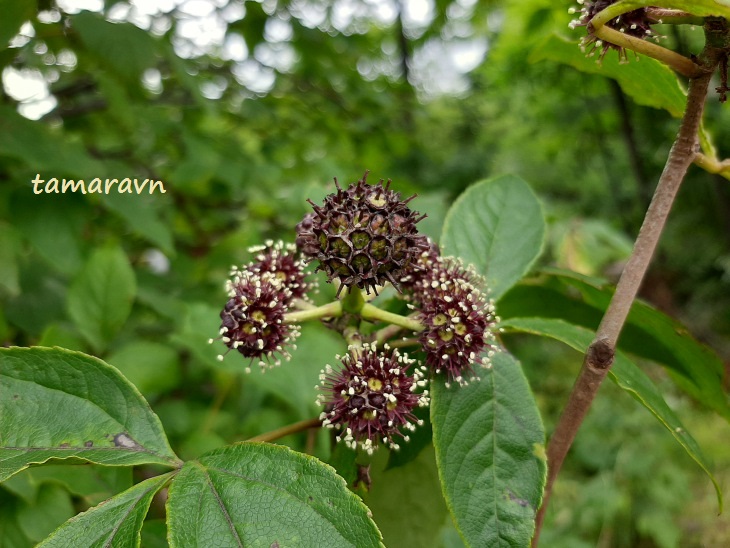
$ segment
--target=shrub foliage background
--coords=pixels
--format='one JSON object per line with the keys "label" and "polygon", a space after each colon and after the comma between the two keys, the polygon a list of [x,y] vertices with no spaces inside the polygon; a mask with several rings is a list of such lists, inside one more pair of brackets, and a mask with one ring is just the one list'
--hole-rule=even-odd
{"label": "shrub foliage background", "polygon": [[[291,364],[266,374],[245,376],[234,355],[220,365],[206,339],[215,334],[228,267],[248,260],[247,248],[269,238],[294,239],[293,227],[308,210],[305,198],[320,202],[334,176],[349,183],[370,168],[373,178],[391,178],[401,193],[419,192],[415,208],[430,215],[418,227],[438,240],[449,205],[472,182],[509,171],[527,180],[542,199],[548,223],[547,243],[532,276],[502,297],[501,316],[558,316],[591,328],[595,309],[605,305],[594,291],[538,269],[556,266],[612,280],[626,257],[676,129],[671,95],[637,103],[613,78],[583,73],[566,64],[556,35],[578,40],[568,29],[567,4],[546,1],[433,2],[432,17],[418,20],[384,2],[210,2],[206,40],[191,40],[193,25],[202,20],[191,2],[169,3],[156,10],[141,2],[99,2],[94,11],[81,11],[68,2],[1,2],[0,59],[5,87],[0,98],[0,341],[7,346],[55,345],[92,354],[117,367],[142,393],[159,416],[176,454],[187,461],[208,451],[317,414],[312,384],[341,341],[324,328],[306,324]],[[713,486],[653,417],[613,386],[606,387],[578,437],[570,462],[557,487],[542,540],[545,546],[725,544],[730,541],[730,520],[717,516]],[[727,406],[727,364],[730,357],[730,188],[727,181],[694,168],[679,197],[642,297],[683,322],[695,337],[713,347],[725,365],[725,387],[713,402],[672,381],[672,369],[693,361],[674,348],[632,352],[703,449],[720,484],[730,483],[730,429],[725,419],[707,410]],[[51,466],[24,470],[0,486],[0,546],[33,546],[73,515],[158,472],[146,469]],[[364,497],[388,545],[460,544],[440,494],[432,448],[400,469],[381,463],[373,472],[374,489]],[[578,368],[579,355],[548,340],[510,332],[503,339],[523,364],[549,433]],[[151,195],[33,194],[30,182],[39,173],[42,179],[147,178],[164,181],[167,193]],[[721,158],[730,156],[729,111],[712,101],[706,116]],[[11,82],[19,76],[44,80],[55,105],[35,121],[40,94],[20,98]],[[290,447],[333,462],[326,434],[283,438]],[[448,52],[487,51],[469,72],[453,75],[438,65]],[[154,500],[143,530],[143,545],[165,545],[163,508]],[[667,39],[681,51],[696,50],[696,35],[669,29]],[[395,504],[417,507],[406,526],[391,520]],[[536,296],[562,311],[524,309]],[[404,482],[396,496],[382,487],[391,481]],[[322,301],[334,295],[331,287],[322,285]]]}

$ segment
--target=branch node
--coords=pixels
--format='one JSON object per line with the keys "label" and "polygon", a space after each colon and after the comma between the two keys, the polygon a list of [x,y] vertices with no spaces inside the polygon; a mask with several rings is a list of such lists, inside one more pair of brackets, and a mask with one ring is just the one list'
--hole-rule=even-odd
{"label": "branch node", "polygon": [[615,350],[614,346],[610,344],[608,338],[601,338],[594,341],[589,347],[587,351],[588,364],[593,367],[601,370],[605,370],[609,369],[613,362],[615,354]]}

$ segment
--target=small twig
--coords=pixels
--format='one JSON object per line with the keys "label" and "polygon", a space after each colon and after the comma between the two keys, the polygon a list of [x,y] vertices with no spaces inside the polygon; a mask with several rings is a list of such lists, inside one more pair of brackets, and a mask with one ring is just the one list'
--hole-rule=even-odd
{"label": "small twig", "polygon": [[594,23],[595,17],[591,22],[594,35],[604,41],[645,55],[655,59],[667,65],[679,73],[688,78],[697,77],[701,69],[694,61],[678,53],[643,39],[639,38],[623,33],[604,25],[598,26]]}
{"label": "small twig", "polygon": [[730,159],[720,161],[715,158],[710,157],[702,153],[698,153],[694,161],[695,164],[711,174],[717,174],[727,179],[730,179]]}
{"label": "small twig", "polygon": [[310,320],[326,318],[339,317],[342,315],[342,305],[341,301],[334,301],[325,305],[287,313],[284,316],[284,323],[298,323]]}
{"label": "small twig", "polygon": [[[321,420],[318,418],[301,421],[269,432],[268,432],[249,438],[246,442],[271,442],[286,436],[314,428],[319,428],[321,425]],[[246,443],[244,442],[237,442],[240,443]]]}
{"label": "small twig", "polygon": [[690,79],[686,108],[677,137],[670,151],[669,156],[630,257],[619,280],[616,290],[591,344],[587,350],[581,370],[547,448],[548,476],[542,505],[537,515],[533,546],[537,546],[552,488],[563,462],[599,388],[613,362],[617,341],[655,250],[672,205],[689,166],[695,160],[698,150],[698,133],[710,80],[721,56],[726,54],[728,29],[727,22],[718,18],[708,18],[705,28],[707,43],[700,57],[702,73]]}
{"label": "small twig", "polygon": [[368,320],[382,321],[390,323],[412,331],[419,332],[424,330],[424,325],[415,319],[386,311],[368,303],[365,303],[361,310],[361,315],[363,319]]}

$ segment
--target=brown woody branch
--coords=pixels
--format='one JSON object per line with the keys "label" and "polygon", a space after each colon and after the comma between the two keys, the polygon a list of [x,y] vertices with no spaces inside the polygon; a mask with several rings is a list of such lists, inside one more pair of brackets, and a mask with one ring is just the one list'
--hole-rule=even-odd
{"label": "brown woody branch", "polygon": [[625,267],[609,306],[587,351],[578,377],[547,448],[548,478],[542,505],[537,515],[533,546],[537,546],[552,488],[565,458],[598,390],[613,362],[617,341],[648,267],[677,193],[689,167],[698,156],[698,133],[710,80],[721,59],[726,57],[730,49],[728,41],[728,22],[723,18],[708,18],[705,24],[706,45],[696,64],[703,69],[690,79],[686,108],[679,130],[634,246],[633,251]]}

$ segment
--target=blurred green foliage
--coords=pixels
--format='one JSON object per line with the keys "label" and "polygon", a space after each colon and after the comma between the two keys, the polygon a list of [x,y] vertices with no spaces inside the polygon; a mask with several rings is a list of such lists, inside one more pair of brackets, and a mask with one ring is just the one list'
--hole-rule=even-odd
{"label": "blurred green foliage", "polygon": [[[4,86],[0,96],[0,341],[7,345],[57,345],[98,355],[121,370],[151,402],[180,457],[186,458],[315,415],[313,388],[319,369],[343,349],[342,342],[320,326],[306,326],[288,369],[243,376],[244,363],[231,354],[221,365],[207,339],[216,335],[229,265],[249,261],[248,247],[269,238],[293,239],[293,228],[308,209],[306,198],[319,202],[335,177],[347,183],[371,169],[373,178],[390,178],[402,194],[420,193],[413,207],[429,214],[423,230],[436,238],[452,198],[475,180],[511,172],[529,181],[547,205],[550,244],[541,262],[611,279],[627,255],[678,125],[668,112],[635,105],[613,81],[535,57],[535,50],[556,34],[578,40],[567,28],[569,3],[545,0],[437,1],[423,24],[382,8],[386,3],[304,0],[207,2],[210,25],[196,35],[193,2],[146,4],[106,0],[102,13],[76,10],[64,1],[0,1],[0,57]],[[555,493],[544,536],[545,546],[698,546],[730,543],[730,521],[714,516],[711,487],[649,415],[612,387],[606,387],[580,434],[568,468]],[[644,291],[645,298],[684,322],[696,336],[730,359],[730,193],[727,181],[693,169],[680,195]],[[99,500],[93,472],[76,486],[27,473],[0,488],[0,546],[30,546],[65,519]],[[549,432],[577,370],[578,357],[549,343],[515,337],[511,346],[525,365]],[[683,396],[656,370],[652,370],[672,405],[716,465],[718,480],[730,486],[730,455],[718,440],[728,439],[728,425]],[[34,194],[31,182],[38,174],[43,179],[144,178],[163,181],[166,194]],[[472,71],[442,74],[432,68],[452,48],[462,52],[483,46],[487,53]],[[706,119],[722,158],[730,155],[730,113],[710,100]],[[329,455],[328,437],[301,434],[282,441],[326,459]],[[666,42],[680,50],[697,51],[694,34],[669,28]],[[45,82],[49,95],[20,96],[16,76]],[[434,544],[453,545],[453,529],[433,522]],[[145,545],[164,545],[155,519],[145,530]],[[97,305],[105,291],[119,299],[109,311]],[[376,512],[390,512],[387,500],[373,490]],[[409,464],[431,470],[430,455]],[[450,80],[458,81],[450,94],[437,91]],[[385,540],[397,538],[397,528],[387,527]],[[331,288],[323,285],[319,299],[331,298]],[[153,504],[150,518],[159,518],[164,510]],[[129,478],[112,478],[105,485],[129,482]],[[434,502],[434,520],[444,511]],[[424,496],[414,483],[413,498]]]}

